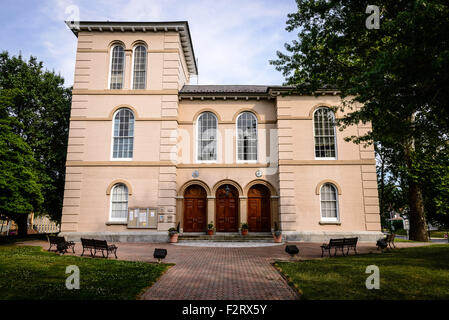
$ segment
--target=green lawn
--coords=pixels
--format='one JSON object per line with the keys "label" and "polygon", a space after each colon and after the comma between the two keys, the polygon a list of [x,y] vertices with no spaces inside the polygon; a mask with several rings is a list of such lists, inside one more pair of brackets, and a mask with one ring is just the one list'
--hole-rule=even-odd
{"label": "green lawn", "polygon": [[[167,264],[152,264],[148,263],[73,256],[60,256],[54,253],[43,251],[41,247],[27,246],[0,246],[0,300],[25,299],[134,299],[147,287],[151,286],[166,270],[170,266]],[[65,285],[66,278],[70,275],[65,273],[66,267],[70,265],[75,265],[79,267],[80,273],[80,289],[68,290]]]}
{"label": "green lawn", "polygon": [[430,234],[432,238],[444,238],[444,235],[449,232],[446,230],[441,230],[437,231],[431,231]]}
{"label": "green lawn", "polygon": [[[432,246],[398,249],[391,250],[382,254],[368,254],[294,262],[276,262],[275,265],[298,290],[302,298],[311,300],[322,299],[436,299],[449,299],[449,245],[432,245]],[[364,272],[369,264],[379,266],[380,276],[380,289],[366,289],[365,282],[369,275]]]}

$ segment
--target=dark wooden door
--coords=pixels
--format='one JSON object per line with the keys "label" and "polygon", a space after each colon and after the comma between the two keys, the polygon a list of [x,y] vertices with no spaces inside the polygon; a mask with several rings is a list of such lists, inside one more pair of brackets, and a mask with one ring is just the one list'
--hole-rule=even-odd
{"label": "dark wooden door", "polygon": [[238,232],[238,193],[236,189],[231,185],[224,185],[217,190],[216,195],[216,232]]}
{"label": "dark wooden door", "polygon": [[184,195],[184,215],[183,232],[201,232],[206,231],[207,213],[207,196],[205,191],[202,187],[197,185],[194,185],[187,188]]}
{"label": "dark wooden door", "polygon": [[267,232],[271,231],[270,204],[270,192],[268,188],[262,185],[254,185],[248,192],[248,202],[247,207],[248,223],[249,231],[258,232]]}

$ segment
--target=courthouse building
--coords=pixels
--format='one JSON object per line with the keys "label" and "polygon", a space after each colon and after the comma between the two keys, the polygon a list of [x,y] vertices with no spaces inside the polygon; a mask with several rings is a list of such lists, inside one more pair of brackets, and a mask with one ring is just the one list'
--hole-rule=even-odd
{"label": "courthouse building", "polygon": [[67,157],[66,180],[61,232],[70,238],[101,237],[115,241],[166,241],[169,227],[179,228],[181,234],[204,234],[208,223],[213,223],[217,233],[238,233],[242,223],[249,223],[249,234],[270,233],[278,226],[286,240],[319,241],[335,237],[355,235],[366,241],[376,240],[380,233],[380,222],[374,152],[372,148],[343,141],[345,137],[364,134],[371,129],[367,123],[349,127],[342,131],[335,127],[334,120],[344,114],[331,108],[342,103],[337,91],[321,90],[319,96],[288,94],[289,87],[256,85],[191,85],[188,80],[198,72],[188,22],[66,22],[78,39]]}

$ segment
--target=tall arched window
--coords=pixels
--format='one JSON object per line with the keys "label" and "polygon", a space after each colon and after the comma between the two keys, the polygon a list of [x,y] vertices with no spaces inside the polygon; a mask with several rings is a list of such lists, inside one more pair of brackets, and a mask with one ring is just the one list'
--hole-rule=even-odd
{"label": "tall arched window", "polygon": [[321,220],[326,221],[338,221],[339,217],[338,216],[338,194],[337,189],[332,183],[327,183],[322,186],[320,191],[321,203]]}
{"label": "tall arched window", "polygon": [[110,82],[110,89],[123,89],[124,78],[125,58],[125,53],[123,45],[113,45],[111,52],[111,59]]}
{"label": "tall arched window", "polygon": [[142,45],[139,45],[134,48],[133,65],[133,89],[145,89],[146,85],[146,70],[147,52],[146,47]]}
{"label": "tall arched window", "polygon": [[110,221],[127,221],[128,207],[128,188],[123,184],[117,184],[112,188],[111,195],[111,204]]}
{"label": "tall arched window", "polygon": [[254,114],[250,112],[243,112],[238,116],[237,121],[237,161],[257,161],[257,120]]}
{"label": "tall arched window", "polygon": [[133,147],[134,125],[134,116],[132,112],[128,109],[121,109],[116,112],[114,119],[113,142],[113,147],[112,158],[117,159],[131,159],[133,156]]}
{"label": "tall arched window", "polygon": [[336,145],[335,117],[333,111],[328,108],[322,107],[324,108],[318,108],[314,113],[314,126],[315,148],[315,158],[328,158],[335,159],[337,158]]}
{"label": "tall arched window", "polygon": [[209,112],[204,112],[198,117],[197,124],[197,161],[217,161],[217,118],[213,113]]}

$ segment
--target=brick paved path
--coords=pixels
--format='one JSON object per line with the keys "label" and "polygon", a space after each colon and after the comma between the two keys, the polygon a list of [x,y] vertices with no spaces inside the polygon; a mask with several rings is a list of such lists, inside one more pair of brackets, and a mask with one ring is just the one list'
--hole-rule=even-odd
{"label": "brick paved path", "polygon": [[[218,299],[241,300],[253,299],[260,300],[298,299],[296,292],[291,288],[271,264],[275,260],[289,260],[290,258],[284,251],[285,245],[266,247],[233,248],[211,247],[198,247],[182,246],[165,243],[117,243],[118,249],[117,254],[119,259],[125,260],[155,262],[153,254],[155,248],[165,248],[169,251],[164,262],[169,263],[176,263],[157,282],[142,295],[143,299],[203,300],[208,299],[214,300]],[[320,243],[294,243],[300,248],[300,260],[319,258],[321,254]],[[361,243],[357,247],[358,253],[378,252],[372,243]],[[19,245],[41,245],[46,251],[49,243],[42,241],[27,241]],[[429,245],[429,243],[396,243],[396,247],[407,247]],[[77,243],[75,249],[78,257],[82,251],[81,245]]]}
{"label": "brick paved path", "polygon": [[236,300],[254,299],[258,300],[267,299],[274,300],[297,299],[297,295],[270,263],[270,259],[262,252],[268,248],[219,248],[181,247],[187,251],[182,253],[182,259],[172,268],[154,285],[141,297],[145,299],[188,299],[201,300],[206,299],[219,300],[223,299]]}

